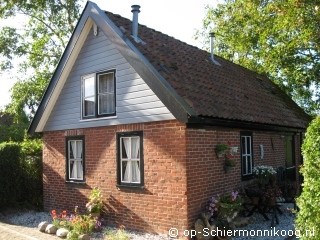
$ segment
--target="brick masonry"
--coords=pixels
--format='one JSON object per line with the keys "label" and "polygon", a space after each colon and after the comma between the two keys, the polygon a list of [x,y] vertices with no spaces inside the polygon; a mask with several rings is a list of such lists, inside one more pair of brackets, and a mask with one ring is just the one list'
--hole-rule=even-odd
{"label": "brick masonry", "polygon": [[[50,211],[51,209],[72,211],[76,205],[83,211],[92,188],[97,187],[102,191],[106,205],[106,212],[104,216],[108,224],[115,226],[123,225],[130,229],[134,229],[154,233],[167,233],[170,228],[175,227],[180,231],[191,228],[201,212],[205,210],[205,205],[210,197],[219,193],[226,193],[240,188],[249,182],[241,180],[240,157],[240,149],[234,157],[238,165],[230,172],[226,174],[223,169],[223,159],[217,157],[215,153],[215,145],[229,142],[240,148],[240,129],[206,128],[202,129],[186,128],[185,124],[174,121],[167,121],[125,125],[47,132],[43,132],[43,159],[44,201],[45,210]],[[144,165],[145,189],[125,190],[116,188],[117,179],[116,150],[116,133],[134,131],[143,131]],[[253,148],[255,165],[264,164],[276,167],[284,164],[284,150],[285,142],[283,136],[287,133],[253,131]],[[66,136],[85,135],[85,172],[86,184],[79,184],[65,183],[66,169],[66,151],[65,146]],[[294,135],[296,164],[300,164],[300,142],[299,135]],[[260,160],[260,144],[264,145],[264,158]]]}

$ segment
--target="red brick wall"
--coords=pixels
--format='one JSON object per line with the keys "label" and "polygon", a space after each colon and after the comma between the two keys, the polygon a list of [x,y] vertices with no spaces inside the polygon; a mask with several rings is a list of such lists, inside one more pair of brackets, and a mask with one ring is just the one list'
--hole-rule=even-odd
{"label": "red brick wall", "polygon": [[[128,228],[150,232],[167,233],[170,228],[175,227],[181,232],[186,229],[193,228],[194,223],[204,209],[209,198],[219,193],[230,193],[253,181],[241,181],[240,136],[240,129],[232,129],[212,128],[200,129],[186,128],[184,124],[173,121],[158,122],[115,126],[52,132],[43,133],[44,151],[44,205],[46,210],[55,209],[59,211],[64,209],[71,210],[77,205],[83,210],[88,197],[93,187],[99,187],[102,191],[107,207],[106,219],[108,224],[118,226],[122,224]],[[143,130],[145,190],[121,190],[116,188],[116,132]],[[275,167],[284,165],[284,141],[282,137],[283,133],[252,131],[253,135],[254,165],[271,165]],[[85,138],[86,184],[65,184],[65,137],[84,134]],[[229,173],[225,173],[223,168],[224,158],[218,158],[215,152],[216,145],[222,143],[227,144],[229,140],[232,146],[239,147],[238,153],[233,157],[237,165]],[[295,135],[295,148],[296,164],[300,165],[300,144],[299,135]],[[260,158],[260,144],[264,145],[264,158]]]}
{"label": "red brick wall", "polygon": [[[219,128],[193,129],[188,128],[186,134],[187,140],[187,164],[188,190],[188,227],[192,228],[196,220],[205,209],[209,198],[217,194],[231,193],[231,191],[237,190],[249,184],[253,184],[255,180],[242,181],[241,177],[240,138],[240,129],[223,129]],[[253,155],[254,165],[269,165],[276,167],[285,165],[284,154],[285,141],[283,137],[285,133],[268,132],[258,131],[251,131],[253,134]],[[221,144],[227,144],[229,140],[232,146],[237,146],[239,150],[236,155],[232,157],[236,162],[236,166],[229,173],[225,173],[223,168],[224,162],[224,157],[218,158],[215,152],[216,145]],[[300,147],[299,136],[295,135],[295,149],[296,165],[299,165],[301,161],[300,156]],[[260,153],[260,143],[264,148],[264,155],[262,159]]]}
{"label": "red brick wall", "polygon": [[[169,228],[187,229],[187,223],[186,169],[185,138],[185,126],[175,121],[160,122],[82,129],[66,131],[47,132],[43,133],[44,152],[44,168],[43,172],[44,184],[44,202],[45,210],[55,209],[59,211],[66,209],[70,211],[76,206],[83,210],[88,197],[93,187],[99,187],[102,191],[107,207],[106,219],[108,224],[118,226],[122,224],[128,228],[151,232],[167,233]],[[116,132],[143,130],[145,190],[121,190],[116,188]],[[86,185],[65,183],[65,136],[85,135]]]}

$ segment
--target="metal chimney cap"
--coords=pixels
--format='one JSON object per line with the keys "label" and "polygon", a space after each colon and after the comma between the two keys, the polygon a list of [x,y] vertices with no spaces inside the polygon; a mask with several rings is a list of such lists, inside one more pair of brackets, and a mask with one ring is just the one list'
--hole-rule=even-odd
{"label": "metal chimney cap", "polygon": [[210,32],[209,35],[211,37],[215,37],[215,32]]}
{"label": "metal chimney cap", "polygon": [[131,8],[132,8],[131,12],[135,12],[136,11],[140,12],[139,8],[140,10],[140,5],[132,5]]}

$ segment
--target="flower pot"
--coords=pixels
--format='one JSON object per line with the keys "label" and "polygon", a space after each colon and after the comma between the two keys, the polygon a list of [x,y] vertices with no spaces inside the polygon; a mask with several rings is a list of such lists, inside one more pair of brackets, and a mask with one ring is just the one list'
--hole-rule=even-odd
{"label": "flower pot", "polygon": [[237,153],[238,149],[238,147],[230,147],[230,154],[233,156]]}
{"label": "flower pot", "polygon": [[225,151],[220,151],[218,152],[217,153],[218,158],[219,157],[223,157],[225,155]]}
{"label": "flower pot", "polygon": [[276,185],[276,179],[275,178],[271,178],[270,177],[269,182],[272,187],[275,187]]}
{"label": "flower pot", "polygon": [[224,169],[225,173],[229,173],[232,168],[232,166],[228,166],[224,165]]}

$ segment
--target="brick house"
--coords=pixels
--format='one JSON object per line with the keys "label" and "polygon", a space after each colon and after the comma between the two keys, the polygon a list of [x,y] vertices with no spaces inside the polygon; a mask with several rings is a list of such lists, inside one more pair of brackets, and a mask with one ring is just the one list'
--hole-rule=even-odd
{"label": "brick house", "polygon": [[[292,180],[298,178],[297,166],[301,164],[300,145],[310,118],[289,97],[267,78],[231,62],[137,23],[138,6],[133,6],[133,22],[118,15],[103,11],[94,3],[88,2],[51,80],[36,114],[29,128],[29,133],[39,132],[43,134],[43,169],[44,207],[48,212],[52,209],[72,211],[75,205],[84,206],[92,188],[96,186],[101,189],[106,205],[106,223],[116,226],[122,224],[129,228],[155,233],[166,233],[172,227],[182,230],[191,228],[211,196],[218,193],[226,193],[239,188],[252,181],[252,166],[261,164],[286,167]],[[223,171],[224,160],[216,156],[215,146],[229,142],[240,149],[233,157],[237,164],[228,174]]]}

